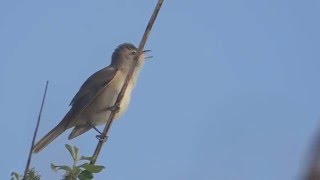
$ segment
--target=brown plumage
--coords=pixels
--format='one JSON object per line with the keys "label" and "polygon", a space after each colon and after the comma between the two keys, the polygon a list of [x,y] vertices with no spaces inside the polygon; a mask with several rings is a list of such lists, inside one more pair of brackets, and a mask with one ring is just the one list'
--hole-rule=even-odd
{"label": "brown plumage", "polygon": [[[119,46],[114,52],[112,56],[112,60],[110,65],[96,72],[87,79],[73,98],[70,104],[72,107],[59,124],[48,133],[34,146],[33,151],[35,153],[39,152],[67,129],[74,127],[68,139],[74,138],[88,131],[94,126],[104,124],[106,123],[110,113],[109,107],[113,106],[122,87],[126,76],[136,54],[137,49],[133,44],[126,43]],[[138,66],[135,71],[130,81],[120,106],[120,111],[116,114],[116,118],[122,115],[126,110],[130,101],[130,96],[144,61],[144,56],[141,54]]]}

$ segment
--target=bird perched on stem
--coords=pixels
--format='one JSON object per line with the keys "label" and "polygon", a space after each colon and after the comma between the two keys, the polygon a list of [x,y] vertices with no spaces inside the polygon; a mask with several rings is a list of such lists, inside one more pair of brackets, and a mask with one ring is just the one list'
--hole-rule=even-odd
{"label": "bird perched on stem", "polygon": [[73,129],[68,139],[72,139],[86,132],[92,128],[96,129],[95,126],[99,125],[106,124],[111,111],[115,110],[119,112],[115,115],[115,119],[121,116],[126,110],[130,101],[130,97],[137,80],[139,73],[142,68],[145,58],[144,54],[147,50],[142,53],[138,61],[123,98],[119,107],[113,107],[119,93],[123,85],[128,72],[135,61],[134,60],[137,55],[137,48],[133,45],[129,43],[125,43],[118,46],[113,53],[111,63],[110,65],[96,72],[87,79],[73,98],[70,104],[72,106],[68,113],[64,117],[59,124],[55,127],[38,142],[33,148],[33,152],[36,153],[40,151],[66,130],[73,127]]}

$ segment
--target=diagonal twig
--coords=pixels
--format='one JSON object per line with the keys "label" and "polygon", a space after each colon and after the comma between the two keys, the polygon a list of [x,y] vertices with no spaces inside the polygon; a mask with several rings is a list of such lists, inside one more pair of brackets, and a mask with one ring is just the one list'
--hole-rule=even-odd
{"label": "diagonal twig", "polygon": [[[129,71],[127,75],[123,86],[116,100],[115,105],[118,108],[123,98],[129,82],[135,69],[136,65],[138,62],[140,55],[141,55],[147,40],[150,34],[153,25],[159,12],[163,2],[163,0],[158,0],[158,2],[149,21],[139,45],[137,52],[137,56],[135,57],[134,62]],[[114,111],[111,111],[108,120],[102,133],[101,137],[106,137],[107,134],[110,128],[116,113],[118,113]],[[95,163],[100,152],[103,144],[105,143],[101,139],[98,143],[94,153],[92,157],[91,164],[95,164]]]}
{"label": "diagonal twig", "polygon": [[44,92],[42,101],[38,117],[36,127],[34,133],[34,134],[31,145],[28,158],[26,166],[24,173],[24,175],[23,179],[26,180],[27,180],[27,176],[29,169],[29,168],[31,161],[32,156],[32,152],[36,137],[38,129],[40,122],[42,112],[44,104],[47,91],[49,81],[46,81],[46,84]]}

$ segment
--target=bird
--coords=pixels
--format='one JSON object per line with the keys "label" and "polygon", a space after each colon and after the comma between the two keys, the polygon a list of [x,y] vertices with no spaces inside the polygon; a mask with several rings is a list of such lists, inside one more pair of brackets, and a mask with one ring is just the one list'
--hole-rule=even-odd
{"label": "bird", "polygon": [[[59,124],[56,126],[34,145],[33,149],[33,153],[37,153],[44,149],[49,144],[66,130],[72,128],[73,129],[68,138],[70,140],[88,131],[93,128],[96,129],[96,126],[106,124],[110,114],[114,109],[114,105],[118,95],[124,83],[126,77],[137,55],[137,49],[132,43],[122,43],[113,52],[110,65],[101,69],[93,74],[85,81],[71,101],[70,105],[71,107]],[[144,50],[141,54],[123,97],[115,115],[115,119],[119,118],[127,110],[131,97],[132,92],[134,88],[139,74],[143,66],[145,60],[145,56],[144,54],[151,50]]]}

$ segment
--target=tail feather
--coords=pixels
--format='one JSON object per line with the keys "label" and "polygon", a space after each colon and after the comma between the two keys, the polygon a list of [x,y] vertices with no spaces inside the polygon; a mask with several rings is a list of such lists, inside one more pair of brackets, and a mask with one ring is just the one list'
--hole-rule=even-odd
{"label": "tail feather", "polygon": [[91,126],[86,124],[86,125],[79,126],[75,126],[71,133],[70,134],[68,138],[69,140],[74,138],[88,131],[93,127]]}
{"label": "tail feather", "polygon": [[38,142],[33,148],[33,153],[37,153],[41,151],[43,149],[50,143],[55,139],[67,129],[65,123],[66,125],[65,121],[61,121],[59,124],[48,133],[39,141]]}

